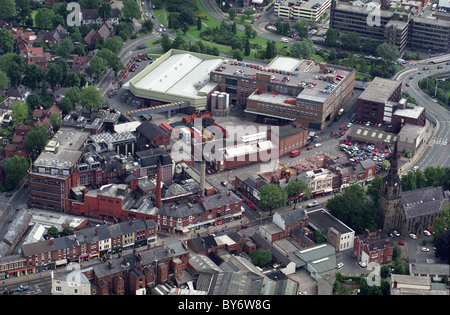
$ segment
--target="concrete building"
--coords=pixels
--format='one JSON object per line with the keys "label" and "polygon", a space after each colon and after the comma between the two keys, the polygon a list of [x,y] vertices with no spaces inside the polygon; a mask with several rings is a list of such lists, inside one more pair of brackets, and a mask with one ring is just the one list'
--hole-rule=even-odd
{"label": "concrete building", "polygon": [[323,14],[329,9],[331,4],[331,0],[327,0],[319,2],[308,1],[290,0],[284,0],[280,1],[276,1],[274,7],[274,12],[275,16],[288,20],[295,20],[303,18],[316,21],[320,19]]}
{"label": "concrete building", "polygon": [[425,141],[424,137],[425,131],[425,127],[410,124],[406,123],[398,134],[398,139],[397,141],[398,145],[398,149],[402,154],[409,153],[415,154],[420,147]]}
{"label": "concrete building", "polygon": [[423,51],[450,52],[450,19],[444,15],[426,13],[422,16],[423,12],[431,10],[423,7],[421,2],[406,2],[402,3],[403,8],[400,8],[397,3],[392,2],[392,5],[386,1],[377,2],[368,0],[354,1],[349,2],[336,0],[332,0],[330,15],[330,27],[338,29],[340,33],[344,33],[357,32],[362,37],[381,42],[385,42],[398,47],[400,52],[404,52],[406,48],[412,48],[419,49]]}
{"label": "concrete building", "polygon": [[81,295],[79,296],[91,295],[91,285],[89,281],[85,275],[79,270],[76,270],[71,273],[67,274],[63,274],[51,272],[52,284],[51,294],[54,295]]}
{"label": "concrete building", "polygon": [[355,235],[354,231],[342,222],[333,216],[325,209],[322,208],[306,212],[309,218],[309,225],[314,231],[315,234],[320,232],[317,230],[323,229],[325,230],[327,242],[334,247],[337,252],[353,248]]}

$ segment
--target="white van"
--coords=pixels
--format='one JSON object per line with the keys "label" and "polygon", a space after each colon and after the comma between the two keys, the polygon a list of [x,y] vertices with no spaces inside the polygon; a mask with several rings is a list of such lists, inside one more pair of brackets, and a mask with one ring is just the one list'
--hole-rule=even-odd
{"label": "white van", "polygon": [[317,143],[313,146],[318,147],[322,146],[321,145],[321,143]]}
{"label": "white van", "polygon": [[282,37],[281,42],[285,43],[289,43],[289,40],[287,38],[283,38]]}

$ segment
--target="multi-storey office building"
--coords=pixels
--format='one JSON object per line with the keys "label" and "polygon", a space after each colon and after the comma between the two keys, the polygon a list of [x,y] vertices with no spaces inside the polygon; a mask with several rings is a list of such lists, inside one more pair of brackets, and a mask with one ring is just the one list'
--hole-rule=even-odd
{"label": "multi-storey office building", "polygon": [[341,2],[338,0],[333,0],[331,5],[330,18],[330,27],[337,29],[342,33],[356,32],[364,38],[369,38],[381,42],[385,42],[398,47],[401,53],[408,47],[441,52],[450,52],[450,20],[441,17],[437,15],[429,16],[422,16],[418,15],[422,9],[412,12],[391,11],[383,9],[383,2],[381,5],[373,2],[366,3],[361,1],[354,1],[353,3]]}
{"label": "multi-storey office building", "polygon": [[323,14],[327,10],[328,10],[331,4],[331,0],[313,1],[287,0],[280,0],[275,2],[274,9],[274,14],[280,18],[289,19],[299,19],[304,18],[308,20],[318,20]]}
{"label": "multi-storey office building", "polygon": [[266,66],[255,64],[248,64],[240,62],[229,62],[224,68],[220,67],[211,72],[211,81],[218,83],[218,91],[224,91],[229,94],[231,103],[246,107],[245,113],[247,118],[275,124],[279,122],[299,122],[305,127],[320,130],[325,126],[326,121],[330,121],[350,98],[353,93],[355,69],[322,63],[318,64],[311,61],[279,56]]}

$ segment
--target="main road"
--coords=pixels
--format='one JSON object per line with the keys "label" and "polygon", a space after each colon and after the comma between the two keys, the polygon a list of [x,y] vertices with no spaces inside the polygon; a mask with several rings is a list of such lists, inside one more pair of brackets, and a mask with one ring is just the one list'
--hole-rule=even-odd
{"label": "main road", "polygon": [[[434,125],[434,134],[428,143],[426,143],[426,149],[422,151],[421,155],[412,166],[417,166],[422,170],[429,166],[433,166],[450,167],[450,162],[449,145],[448,140],[450,136],[450,114],[448,110],[441,106],[434,100],[423,92],[421,90],[418,85],[419,81],[427,77],[442,73],[450,77],[450,65],[447,65],[443,62],[439,64],[429,64],[425,61],[421,61],[397,74],[394,78],[399,81],[403,82],[403,90],[416,100],[419,105],[426,108],[427,116]],[[406,87],[405,83],[409,83],[410,87]],[[424,70],[427,66],[428,70]]]}

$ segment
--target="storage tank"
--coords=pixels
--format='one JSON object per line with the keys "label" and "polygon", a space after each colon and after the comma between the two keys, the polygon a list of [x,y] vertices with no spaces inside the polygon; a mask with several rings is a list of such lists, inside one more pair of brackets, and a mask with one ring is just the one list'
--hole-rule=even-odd
{"label": "storage tank", "polygon": [[220,109],[225,109],[226,107],[225,103],[226,101],[225,96],[221,94],[220,93],[217,97],[217,107],[215,108]]}
{"label": "storage tank", "polygon": [[225,92],[221,92],[220,95],[224,96],[223,107],[220,107],[220,109],[227,109],[229,105],[229,94]]}
{"label": "storage tank", "polygon": [[211,101],[210,99],[211,106],[211,110],[213,109],[217,109],[217,96],[221,93],[218,91],[214,91],[211,95]]}

